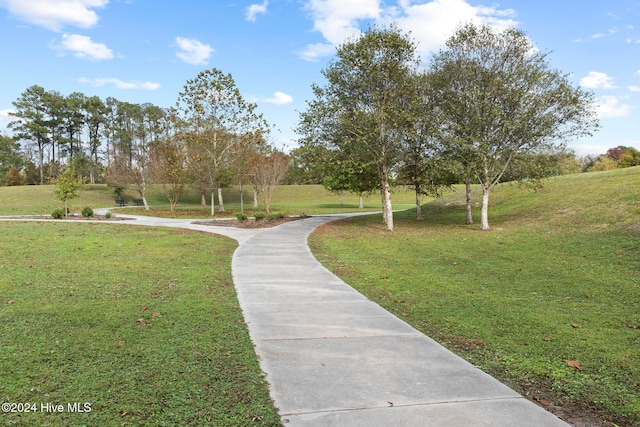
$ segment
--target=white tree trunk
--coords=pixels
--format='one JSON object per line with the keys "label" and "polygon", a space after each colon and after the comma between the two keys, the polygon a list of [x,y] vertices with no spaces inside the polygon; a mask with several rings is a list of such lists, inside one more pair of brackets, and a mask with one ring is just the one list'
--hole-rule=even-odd
{"label": "white tree trunk", "polygon": [[488,216],[489,198],[491,190],[491,186],[483,185],[482,205],[481,212],[481,230],[485,230],[485,231],[490,229],[488,220]]}
{"label": "white tree trunk", "polygon": [[215,216],[215,206],[214,193],[212,190],[211,195],[211,215],[212,217]]}
{"label": "white tree trunk", "polygon": [[417,189],[415,193],[416,203],[416,220],[421,221],[423,220],[421,202],[421,194],[420,189]]}
{"label": "white tree trunk", "polygon": [[223,202],[222,189],[220,188],[218,188],[218,194],[219,208],[219,212],[225,212],[224,201]]}
{"label": "white tree trunk", "polygon": [[363,195],[361,194],[359,194],[359,209],[363,209],[364,208],[363,203]]}
{"label": "white tree trunk", "polygon": [[393,231],[394,227],[393,220],[393,215],[391,198],[390,189],[389,183],[385,176],[382,183],[383,191],[383,211],[385,214],[385,223],[388,231]]}
{"label": "white tree trunk", "polygon": [[466,189],[466,224],[473,224],[472,207],[471,202],[472,204],[471,193],[471,181],[470,177],[467,176],[465,179]]}
{"label": "white tree trunk", "polygon": [[257,191],[254,190],[253,195],[254,195],[253,198],[254,202],[253,203],[253,208],[258,208],[258,195]]}

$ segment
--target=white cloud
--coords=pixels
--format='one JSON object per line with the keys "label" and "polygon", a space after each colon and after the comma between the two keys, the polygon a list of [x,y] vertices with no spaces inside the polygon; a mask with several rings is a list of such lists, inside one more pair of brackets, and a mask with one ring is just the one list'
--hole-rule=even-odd
{"label": "white cloud", "polygon": [[596,109],[599,117],[602,118],[609,118],[624,117],[628,116],[631,112],[632,106],[625,104],[621,104],[618,98],[611,96],[604,96],[599,99],[598,104]]}
{"label": "white cloud", "polygon": [[79,79],[79,82],[89,84],[93,86],[100,87],[107,85],[112,85],[119,89],[131,89],[152,90],[156,90],[160,88],[160,84],[147,81],[146,82],[142,82],[134,80],[130,81],[124,81],[117,78],[99,78],[91,79],[83,77]]}
{"label": "white cloud", "polygon": [[319,58],[330,55],[336,52],[336,45],[329,43],[317,43],[305,46],[307,47],[302,51],[297,52],[301,58],[307,61],[313,62],[319,60]]}
{"label": "white cloud", "polygon": [[105,44],[93,42],[90,38],[91,37],[74,34],[64,34],[60,43],[51,43],[50,47],[57,50],[64,51],[71,51],[75,57],[97,61],[100,60],[106,60],[113,59],[114,55],[112,50],[108,48]]}
{"label": "white cloud", "polygon": [[305,6],[314,22],[314,31],[320,32],[326,43],[311,44],[298,53],[304,60],[315,60],[335,51],[328,46],[335,47],[351,37],[360,34],[362,21],[368,21],[378,24],[388,24],[395,21],[404,32],[409,31],[419,46],[420,51],[424,53],[438,49],[453,34],[457,27],[467,22],[489,25],[500,30],[516,25],[515,12],[509,9],[498,9],[497,7],[473,6],[464,0],[397,0],[396,6],[382,7],[380,0],[309,0]]}
{"label": "white cloud", "polygon": [[9,113],[14,111],[10,109],[6,109],[4,110],[0,110],[0,124],[7,124],[12,121],[15,120],[15,117],[10,116]]}
{"label": "white cloud", "polygon": [[212,54],[215,50],[209,45],[201,42],[195,39],[190,39],[179,37],[177,37],[176,40],[179,50],[176,54],[176,56],[185,62],[196,65],[206,64]]}
{"label": "white cloud", "polygon": [[595,88],[606,89],[613,89],[616,87],[613,82],[613,79],[605,73],[592,71],[586,76],[580,80],[580,85],[586,88],[590,88],[595,89]]}
{"label": "white cloud", "polygon": [[255,22],[256,20],[256,15],[261,14],[266,14],[268,5],[268,0],[263,0],[265,1],[261,4],[251,4],[247,9],[246,16],[246,20],[250,21],[251,22]]}
{"label": "white cloud", "polygon": [[54,31],[59,31],[66,25],[70,25],[85,28],[89,28],[95,25],[98,20],[98,16],[93,9],[103,7],[108,4],[109,0],[0,0],[0,6],[5,8],[15,17],[22,20]]}
{"label": "white cloud", "polygon": [[638,86],[629,86],[628,89],[632,92],[640,92],[640,87]]}
{"label": "white cloud", "polygon": [[264,101],[265,103],[269,103],[277,105],[284,105],[293,102],[293,97],[283,92],[279,91],[275,92],[272,98],[265,99]]}
{"label": "white cloud", "polygon": [[457,28],[463,24],[471,22],[477,25],[488,25],[500,31],[517,25],[514,11],[509,9],[500,10],[495,7],[473,6],[464,0],[436,0],[428,2],[421,1],[417,4],[410,0],[403,0],[399,2],[401,7],[395,14],[389,16],[389,20],[395,20],[404,31],[410,31],[412,36],[418,44],[419,50],[424,54],[437,50],[451,37]]}

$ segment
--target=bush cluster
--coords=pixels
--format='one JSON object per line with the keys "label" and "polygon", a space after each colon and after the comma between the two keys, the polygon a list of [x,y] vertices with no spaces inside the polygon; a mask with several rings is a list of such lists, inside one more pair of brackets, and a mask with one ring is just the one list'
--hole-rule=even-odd
{"label": "bush cluster", "polygon": [[89,207],[84,207],[82,211],[82,215],[85,217],[92,217],[94,214],[93,209]]}
{"label": "bush cluster", "polygon": [[60,208],[59,208],[52,211],[51,216],[55,219],[60,219],[64,217],[65,216],[65,212],[64,209]]}

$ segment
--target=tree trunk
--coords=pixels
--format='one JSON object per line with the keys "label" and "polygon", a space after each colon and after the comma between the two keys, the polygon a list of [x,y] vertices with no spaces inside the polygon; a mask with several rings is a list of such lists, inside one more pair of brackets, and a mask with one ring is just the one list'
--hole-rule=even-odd
{"label": "tree trunk", "polygon": [[416,220],[421,221],[423,220],[421,202],[421,189],[419,184],[417,184],[415,188],[416,211]]}
{"label": "tree trunk", "polygon": [[468,176],[465,177],[466,191],[466,224],[473,224],[472,210],[471,201],[471,178]]}
{"label": "tree trunk", "polygon": [[44,152],[43,154],[44,144],[40,141],[38,141],[39,151],[39,165],[40,181],[40,185],[44,185],[44,170],[43,166],[44,160]]}
{"label": "tree trunk", "polygon": [[485,231],[490,229],[488,219],[489,195],[490,197],[491,186],[487,185],[483,185],[482,205],[481,212],[481,230]]}
{"label": "tree trunk", "polygon": [[201,193],[201,207],[205,207],[207,205],[206,200],[206,191],[202,190]]}
{"label": "tree trunk", "polygon": [[361,194],[359,194],[359,209],[363,209],[364,208],[363,203],[363,195]]}
{"label": "tree trunk", "polygon": [[212,217],[215,216],[215,206],[214,193],[212,190],[211,195],[211,215]]}
{"label": "tree trunk", "polygon": [[393,220],[393,215],[392,206],[389,183],[386,174],[384,174],[381,182],[382,186],[383,207],[383,211],[385,219],[385,223],[388,231],[393,231],[394,227]]}
{"label": "tree trunk", "polygon": [[254,202],[253,203],[253,208],[258,208],[258,196],[257,191],[254,190],[253,195],[254,195],[253,198]]}
{"label": "tree trunk", "polygon": [[148,211],[150,210],[148,203],[146,199],[146,196],[142,195],[142,199],[145,210]]}
{"label": "tree trunk", "polygon": [[223,202],[222,189],[220,188],[217,189],[218,195],[219,207],[218,211],[221,212],[225,212],[224,201]]}

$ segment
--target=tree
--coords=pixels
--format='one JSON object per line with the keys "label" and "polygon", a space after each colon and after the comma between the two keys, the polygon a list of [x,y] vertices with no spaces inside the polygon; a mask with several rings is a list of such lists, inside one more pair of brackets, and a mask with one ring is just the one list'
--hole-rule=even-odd
{"label": "tree", "polygon": [[20,181],[19,176],[19,170],[23,165],[24,163],[19,151],[20,147],[18,143],[14,139],[0,134],[0,185],[19,185]]}
{"label": "tree", "polygon": [[425,195],[437,197],[441,195],[443,190],[450,187],[454,180],[452,171],[454,162],[446,157],[443,152],[443,145],[437,138],[438,123],[439,118],[436,109],[430,96],[428,83],[429,75],[425,73],[418,73],[413,76],[416,87],[417,95],[409,107],[411,115],[410,127],[406,132],[404,138],[403,154],[398,172],[398,182],[411,188],[415,191],[416,211],[416,220],[423,220],[422,213],[421,196]]}
{"label": "tree", "polygon": [[75,169],[71,166],[70,167],[65,168],[59,178],[55,188],[55,192],[59,200],[63,201],[65,204],[65,217],[67,216],[68,210],[68,200],[69,200],[79,197],[79,190],[82,188],[83,182],[77,177]]}
{"label": "tree", "polygon": [[45,102],[46,97],[44,88],[40,86],[35,85],[26,89],[17,100],[12,103],[16,110],[9,114],[17,118],[17,120],[10,122],[8,126],[15,131],[17,139],[24,139],[33,141],[36,143],[38,151],[38,163],[40,178],[40,184],[44,185],[44,148],[50,142],[49,135],[49,129],[47,126],[47,110]]}
{"label": "tree", "polygon": [[275,150],[257,158],[253,166],[252,171],[253,184],[256,192],[262,196],[265,203],[265,209],[268,214],[270,211],[270,206],[272,197],[276,190],[278,185],[284,178],[289,167],[289,162],[287,158],[283,153]]}
{"label": "tree", "polygon": [[187,156],[183,136],[175,125],[176,121],[175,112],[169,112],[165,120],[166,124],[163,136],[153,142],[150,152],[150,169],[154,179],[162,185],[163,191],[170,204],[170,211],[174,212],[184,186],[188,175],[187,162]]}
{"label": "tree", "polygon": [[231,74],[224,74],[219,70],[214,68],[199,73],[196,78],[188,81],[179,95],[176,108],[182,123],[184,140],[187,145],[192,181],[204,193],[218,191],[218,195],[220,210],[223,211],[222,188],[229,185],[234,174],[233,169],[234,164],[242,150],[238,149],[244,135],[260,133],[267,134],[268,125],[261,115],[256,112],[257,105],[244,100]]}
{"label": "tree", "polygon": [[441,129],[451,151],[480,183],[483,190],[481,220],[481,230],[489,230],[488,213],[489,197],[492,190],[500,181],[512,160],[519,155],[537,150],[559,146],[568,139],[590,135],[598,126],[592,94],[570,84],[567,76],[549,66],[546,54],[538,52],[524,32],[513,28],[498,33],[489,27],[467,24],[459,29],[445,44],[445,48],[434,56],[431,64],[432,80],[431,91],[444,118]]}
{"label": "tree", "polygon": [[371,165],[375,167],[378,177],[378,185],[381,195],[383,218],[388,231],[393,231],[393,215],[390,190],[394,168],[402,157],[403,135],[410,126],[410,108],[417,95],[413,77],[418,64],[415,44],[392,25],[389,29],[373,27],[358,38],[346,42],[338,48],[337,56],[322,73],[328,81],[325,87],[313,86],[315,100],[309,101],[307,111],[302,113],[298,132],[304,136],[302,145],[324,144],[328,149],[349,152],[357,163],[362,166]]}

